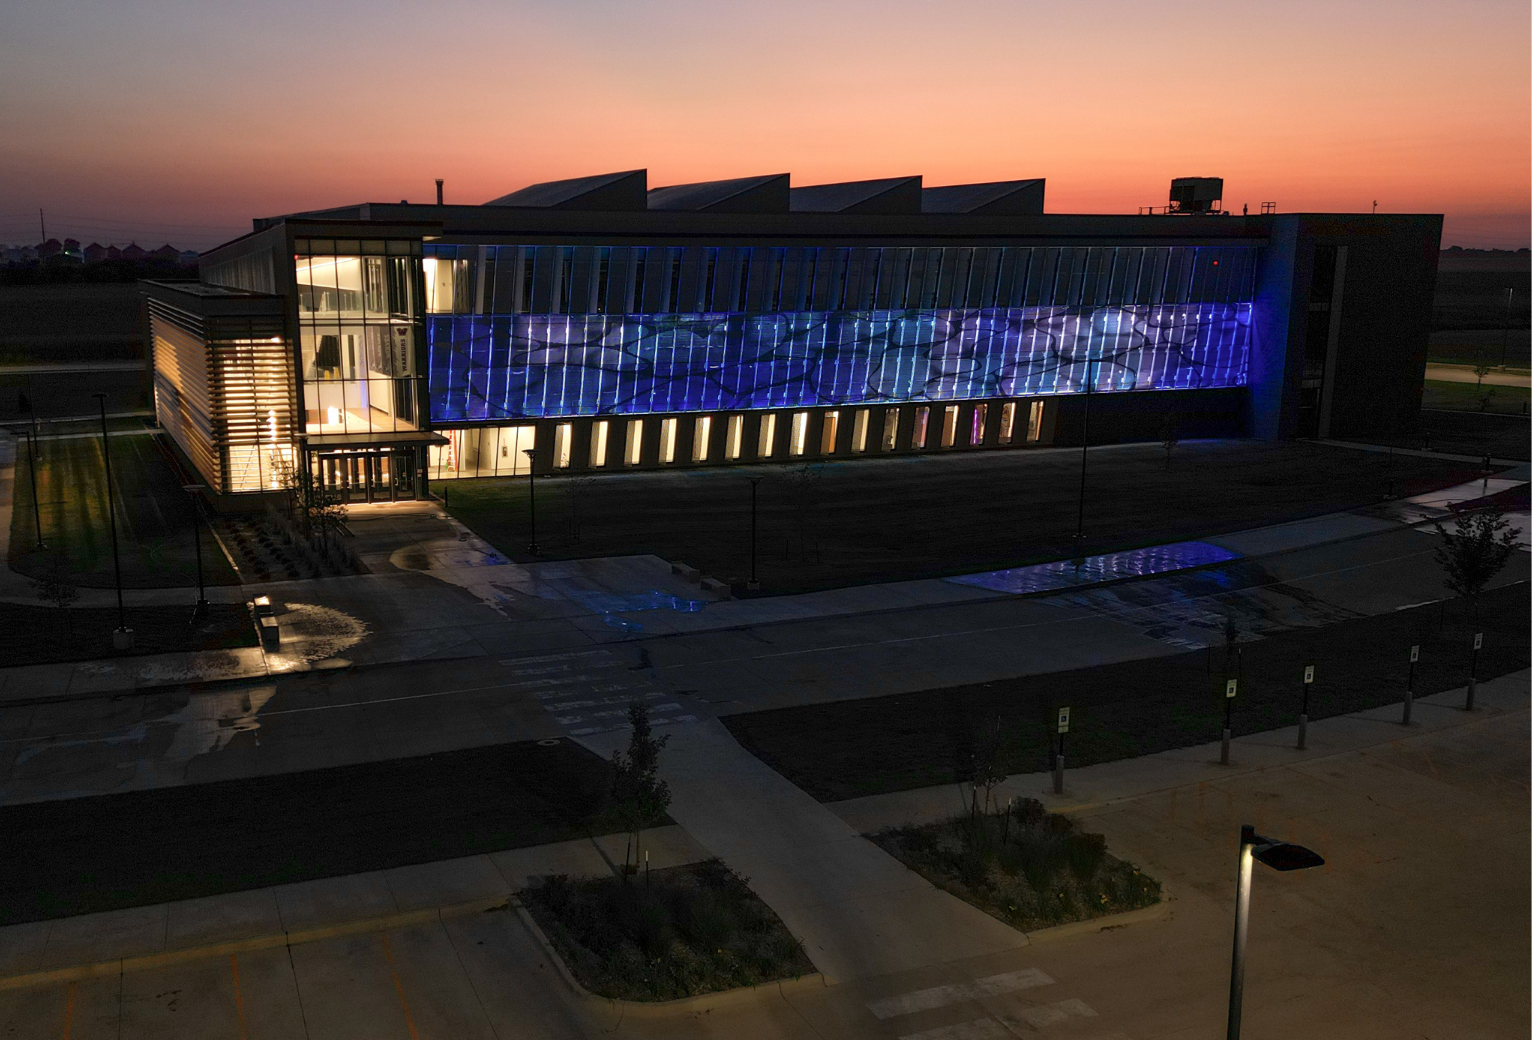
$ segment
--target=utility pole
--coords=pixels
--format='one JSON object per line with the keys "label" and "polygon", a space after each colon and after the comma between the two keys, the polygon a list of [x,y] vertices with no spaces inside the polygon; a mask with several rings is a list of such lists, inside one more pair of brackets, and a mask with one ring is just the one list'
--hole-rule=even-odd
{"label": "utility pole", "polygon": [[45,220],[43,210],[40,206],[39,210],[40,230],[42,235],[41,242],[45,243],[47,239]]}

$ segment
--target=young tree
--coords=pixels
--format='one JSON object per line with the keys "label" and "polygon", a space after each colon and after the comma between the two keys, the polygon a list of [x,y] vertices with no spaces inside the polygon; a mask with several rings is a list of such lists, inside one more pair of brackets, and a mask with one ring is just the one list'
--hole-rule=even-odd
{"label": "young tree", "polygon": [[1171,412],[1166,417],[1161,429],[1162,446],[1165,453],[1165,464],[1168,471],[1170,465],[1172,453],[1179,441],[1179,417],[1177,413]]}
{"label": "young tree", "polygon": [[1001,763],[1001,720],[997,715],[992,726],[983,726],[975,742],[973,754],[973,772],[971,781],[973,790],[972,805],[972,815],[977,816],[980,810],[978,791],[983,790],[983,811],[987,814],[992,810],[993,790],[1007,778]]}
{"label": "young tree", "polygon": [[[671,798],[668,784],[658,776],[658,756],[669,740],[669,735],[656,739],[653,735],[647,707],[637,702],[631,702],[628,711],[632,731],[627,752],[617,751],[613,754],[614,772],[611,793],[611,813],[629,834],[635,866],[642,862],[641,847],[642,830],[663,818],[669,806]],[[624,877],[628,877],[628,861],[625,856]]]}
{"label": "young tree", "polygon": [[1497,389],[1493,384],[1487,390],[1483,384],[1483,380],[1492,370],[1492,366],[1481,360],[1474,366],[1473,371],[1477,378],[1476,387],[1476,395],[1480,398],[1480,411],[1487,411]]}
{"label": "young tree", "polygon": [[1477,601],[1486,586],[1521,546],[1517,532],[1499,509],[1491,508],[1457,514],[1450,532],[1439,521],[1434,527],[1443,540],[1434,553],[1443,570],[1445,588],[1470,603],[1477,618]]}
{"label": "young tree", "polygon": [[65,558],[63,552],[55,551],[50,554],[46,571],[42,576],[32,581],[32,588],[43,601],[51,604],[64,612],[69,632],[72,638],[72,615],[67,608],[79,597],[79,589],[70,581]]}

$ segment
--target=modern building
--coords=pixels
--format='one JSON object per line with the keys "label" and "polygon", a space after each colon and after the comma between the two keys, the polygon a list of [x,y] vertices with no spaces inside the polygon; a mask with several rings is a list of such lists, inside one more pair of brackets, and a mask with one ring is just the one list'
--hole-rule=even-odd
{"label": "modern building", "polygon": [[1090,443],[1163,436],[1337,437],[1381,434],[1408,422],[1419,408],[1441,220],[1440,215],[1224,214],[1202,193],[1169,215],[1046,215],[1042,179],[925,188],[920,177],[793,187],[787,174],[653,188],[640,170],[534,185],[479,205],[399,203],[365,204],[256,220],[253,232],[200,256],[201,284],[144,283],[158,416],[174,442],[228,509],[282,487],[298,466],[355,501],[423,496],[430,481],[469,476],[612,471],[1080,444],[1088,413]]}

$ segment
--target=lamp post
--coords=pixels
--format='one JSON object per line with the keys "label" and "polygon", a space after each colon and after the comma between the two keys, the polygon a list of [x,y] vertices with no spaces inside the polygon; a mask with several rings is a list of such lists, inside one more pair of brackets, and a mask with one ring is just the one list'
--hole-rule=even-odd
{"label": "lamp post", "polygon": [[1505,318],[1502,333],[1502,347],[1500,367],[1503,371],[1507,367],[1508,357],[1508,337],[1512,312],[1512,304],[1514,296],[1514,288],[1507,288]]}
{"label": "lamp post", "polygon": [[750,575],[747,587],[750,591],[756,591],[761,587],[757,577],[757,490],[759,483],[765,478],[752,476],[749,480],[751,488],[750,569]]}
{"label": "lamp post", "polygon": [[29,471],[36,539],[36,549],[41,550],[46,548],[41,530],[40,519],[40,507],[38,497],[36,475],[38,456],[38,452],[35,446],[35,432],[29,428],[26,432],[28,444]]}
{"label": "lamp post", "polygon": [[1321,866],[1325,861],[1316,853],[1305,847],[1257,835],[1253,826],[1246,824],[1241,829],[1237,882],[1235,924],[1227,1030],[1227,1040],[1239,1040],[1244,974],[1244,961],[1253,861],[1257,860],[1278,871],[1289,871]]}
{"label": "lamp post", "polygon": [[535,449],[522,449],[523,454],[528,458],[529,468],[529,516],[530,538],[527,550],[530,555],[536,556],[539,551],[536,538],[535,515]]}
{"label": "lamp post", "polygon": [[98,392],[92,395],[98,400],[100,414],[109,524],[111,534],[116,592],[119,616],[119,625],[113,636],[114,648],[121,650],[131,649],[133,642],[133,635],[126,625],[121,578],[118,540],[115,522],[115,510],[105,406],[105,393]]}
{"label": "lamp post", "polygon": [[203,484],[189,484],[182,487],[189,494],[193,512],[193,524],[198,594],[193,617],[202,616],[208,605],[204,592],[204,580],[200,540],[200,515],[198,495],[207,489]]}
{"label": "lamp post", "polygon": [[1077,518],[1077,529],[1075,535],[1075,553],[1077,559],[1083,558],[1084,552],[1083,518],[1086,483],[1086,468],[1088,453],[1088,428],[1093,382],[1091,365],[1093,360],[1087,355],[1085,402],[1082,423],[1082,453]]}

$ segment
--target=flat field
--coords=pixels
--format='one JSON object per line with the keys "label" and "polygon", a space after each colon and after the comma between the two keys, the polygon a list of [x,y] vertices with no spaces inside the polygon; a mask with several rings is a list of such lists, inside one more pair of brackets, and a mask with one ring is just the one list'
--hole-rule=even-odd
{"label": "flat field", "polygon": [[[36,480],[42,534],[48,550],[37,552],[31,476],[24,441],[18,441],[9,558],[13,571],[35,578],[50,572],[56,554],[73,585],[110,588],[114,583],[111,538],[106,508],[104,459],[100,437],[77,434],[43,438]],[[153,436],[146,432],[110,437],[111,459],[123,586],[133,588],[195,586],[196,578],[192,505],[176,472],[165,459]],[[204,579],[207,584],[238,584],[238,579],[204,525],[201,542]]]}
{"label": "flat field", "polygon": [[[743,582],[750,574],[750,477],[759,477],[757,573],[768,595],[981,571],[1071,557],[1079,499],[1081,452],[1077,449],[1054,449],[633,474],[537,479],[537,541],[546,559],[650,553],[692,565],[721,580]],[[1084,512],[1085,551],[1095,553],[1195,538],[1372,504],[1392,490],[1399,496],[1472,479],[1479,473],[1464,463],[1342,449],[1309,443],[1274,444],[1228,440],[1184,442],[1167,457],[1161,445],[1141,444],[1090,449]],[[529,537],[527,480],[499,478],[442,482],[450,512],[509,556],[525,561]]]}

